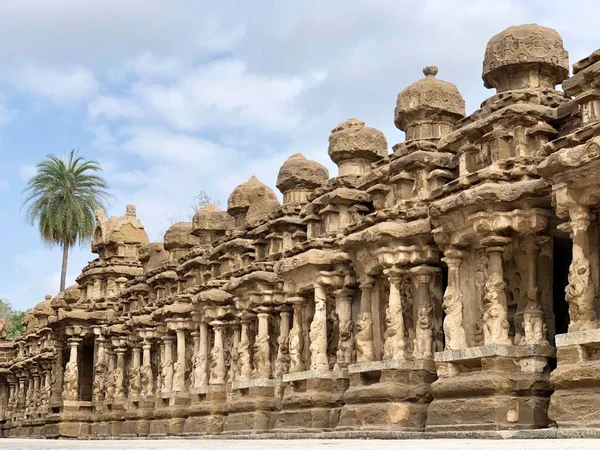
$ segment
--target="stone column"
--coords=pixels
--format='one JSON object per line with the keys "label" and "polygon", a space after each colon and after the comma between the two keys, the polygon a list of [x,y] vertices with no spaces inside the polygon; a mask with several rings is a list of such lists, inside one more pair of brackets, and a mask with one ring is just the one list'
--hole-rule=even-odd
{"label": "stone column", "polygon": [[63,399],[67,401],[75,401],[79,399],[79,385],[78,358],[78,347],[81,341],[81,338],[75,337],[70,337],[67,342],[70,350],[69,360],[66,366],[64,376],[64,380]]}
{"label": "stone column", "polygon": [[384,334],[384,346],[383,359],[404,359],[406,343],[405,340],[405,330],[403,314],[403,301],[400,289],[400,283],[405,272],[393,267],[384,270],[384,274],[388,277],[389,285],[389,295],[388,306],[386,310],[386,330]]}
{"label": "stone column", "polygon": [[275,365],[274,376],[279,377],[288,372],[290,364],[289,345],[290,324],[291,312],[283,309],[280,313],[280,319],[279,335],[277,341],[278,344],[277,357]]}
{"label": "stone column", "polygon": [[32,410],[34,410],[40,406],[41,394],[40,373],[37,369],[33,375],[33,389],[31,403]]}
{"label": "stone column", "polygon": [[539,301],[539,290],[537,286],[537,262],[539,245],[547,242],[548,237],[531,234],[526,237],[525,240],[527,263],[526,295],[527,303],[523,311],[523,334],[519,342],[515,342],[515,345],[549,345],[546,336],[546,328],[544,318],[544,314]]}
{"label": "stone column", "polygon": [[173,389],[173,377],[174,373],[173,364],[173,358],[172,353],[174,336],[168,335],[163,336],[164,354],[164,359],[161,363],[162,385],[162,393],[170,393]]}
{"label": "stone column", "polygon": [[120,346],[115,350],[117,359],[116,366],[114,374],[115,384],[115,400],[122,401],[125,397],[124,391],[125,371],[124,355],[127,349],[123,346]]}
{"label": "stone column", "polygon": [[63,364],[63,344],[61,341],[57,341],[55,345],[56,347],[56,359],[54,364],[53,377],[52,394],[50,402],[55,403],[60,402],[62,399],[63,385],[64,381]]}
{"label": "stone column", "polygon": [[373,332],[371,306],[371,297],[373,286],[373,282],[371,277],[367,276],[365,280],[360,285],[361,294],[360,305],[360,312],[357,318],[357,322],[356,326],[358,331],[355,336],[356,357],[357,363],[368,362],[374,360]]}
{"label": "stone column", "polygon": [[202,321],[199,325],[199,332],[194,338],[198,343],[196,349],[194,360],[194,385],[193,387],[197,389],[206,386],[208,383],[208,377],[207,373],[208,365],[208,324]]}
{"label": "stone column", "polygon": [[8,379],[9,386],[8,401],[8,405],[7,410],[9,413],[12,412],[13,408],[15,404],[16,396],[16,387],[14,379],[10,376]]}
{"label": "stone column", "polygon": [[151,358],[151,352],[152,344],[145,338],[142,345],[142,358],[141,377],[142,395],[146,397],[150,397],[154,395],[154,378],[152,369]]}
{"label": "stone column", "polygon": [[177,335],[177,360],[175,364],[174,376],[173,381],[173,391],[185,391],[185,329],[180,323],[176,331]]}
{"label": "stone column", "polygon": [[19,374],[19,376],[18,380],[19,380],[17,396],[17,410],[18,412],[22,412],[25,407],[25,378],[23,374]]}
{"label": "stone column", "polygon": [[419,266],[411,269],[411,274],[417,287],[417,319],[415,327],[415,339],[413,353],[414,359],[429,359],[433,357],[434,310],[431,299],[430,286],[432,276],[438,269],[426,266]]}
{"label": "stone column", "polygon": [[237,347],[238,358],[237,377],[238,380],[248,380],[252,377],[253,367],[252,369],[251,350],[250,328],[251,320],[251,315],[247,314],[244,314],[241,319],[241,325],[240,340]]}
{"label": "stone column", "polygon": [[336,307],[339,324],[338,348],[336,356],[336,362],[335,369],[341,369],[345,368],[352,363],[352,355],[354,348],[354,338],[353,331],[354,325],[352,319],[352,303],[354,290],[347,287],[344,287],[335,291]]}
{"label": "stone column", "polygon": [[239,355],[238,350],[241,337],[240,321],[232,321],[231,324],[233,331],[233,339],[231,353],[231,358],[230,369],[228,373],[228,383],[238,380],[239,370],[238,371],[239,364]]}
{"label": "stone column", "polygon": [[315,309],[313,318],[310,327],[310,336],[311,370],[325,371],[329,369],[327,353],[327,334],[326,311],[326,290],[325,286],[319,283],[314,283],[314,297]]}
{"label": "stone column", "polygon": [[598,327],[597,315],[595,309],[595,291],[591,273],[588,227],[592,223],[588,207],[577,205],[569,208],[570,221],[569,225],[573,246],[573,256],[569,271],[569,283],[566,289],[566,299],[569,304],[569,312],[570,318],[569,331],[576,331],[592,329]]}
{"label": "stone column", "polygon": [[93,397],[94,401],[102,401],[105,396],[105,386],[107,377],[112,376],[108,372],[106,364],[105,345],[106,340],[101,337],[97,337],[95,341],[96,345],[96,358],[94,370],[93,387]]}
{"label": "stone column", "polygon": [[140,345],[136,344],[132,349],[132,360],[130,378],[129,389],[128,393],[129,397],[138,398],[141,394],[142,386],[141,363],[141,352],[142,350]]}
{"label": "stone column", "polygon": [[269,316],[268,309],[264,308],[260,308],[257,313],[258,321],[258,328],[254,346],[254,365],[253,378],[269,379],[271,376],[270,345],[269,324]]}
{"label": "stone column", "polygon": [[460,266],[464,257],[463,252],[455,248],[451,247],[445,252],[445,256],[441,259],[448,265],[448,284],[443,297],[443,308],[446,314],[443,324],[445,339],[445,350],[457,350],[467,348],[466,335],[463,323],[463,297],[460,285]]}
{"label": "stone column", "polygon": [[115,351],[111,348],[105,348],[105,356],[106,358],[108,371],[106,379],[105,394],[105,401],[110,402],[114,401],[116,388],[116,379],[115,375],[116,367]]}
{"label": "stone column", "polygon": [[43,395],[43,406],[48,408],[52,392],[52,375],[51,373],[52,369],[52,365],[48,362],[44,362],[44,372]]}
{"label": "stone column", "polygon": [[509,328],[506,293],[506,284],[504,281],[504,276],[502,256],[506,246],[510,243],[510,238],[498,236],[491,236],[482,240],[482,245],[485,247],[489,257],[488,268],[488,280],[486,281],[485,296],[485,311],[483,315],[484,339],[485,345],[492,344],[502,344],[507,345],[512,344],[508,336]]}
{"label": "stone column", "polygon": [[223,335],[224,322],[217,320],[211,322],[211,326],[213,327],[214,337],[213,347],[211,351],[210,377],[209,382],[210,385],[225,385],[226,369],[224,350]]}
{"label": "stone column", "polygon": [[303,308],[304,298],[300,297],[292,297],[287,300],[293,305],[293,325],[289,335],[290,368],[289,373],[297,373],[305,370],[305,366],[303,358],[304,343],[303,330]]}

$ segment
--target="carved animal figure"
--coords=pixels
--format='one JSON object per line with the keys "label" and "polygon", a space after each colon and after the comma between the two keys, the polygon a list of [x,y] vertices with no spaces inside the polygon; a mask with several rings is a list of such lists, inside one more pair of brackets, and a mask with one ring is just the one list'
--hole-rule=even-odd
{"label": "carved animal figure", "polygon": [[432,318],[433,308],[430,306],[424,306],[419,309],[417,319],[416,336],[414,340],[414,357],[418,359],[421,358],[430,358],[434,355],[432,349],[433,343],[433,323]]}
{"label": "carved animal figure", "polygon": [[358,331],[355,336],[356,358],[358,362],[367,362],[373,360],[373,343],[372,322],[370,314],[367,312],[362,312],[357,317],[357,322],[356,326]]}
{"label": "carved animal figure", "polygon": [[446,349],[451,350],[455,350],[465,348],[467,347],[465,331],[462,323],[463,319],[462,314],[462,296],[461,292],[449,286],[444,295],[442,306],[446,315],[443,325],[446,343]]}

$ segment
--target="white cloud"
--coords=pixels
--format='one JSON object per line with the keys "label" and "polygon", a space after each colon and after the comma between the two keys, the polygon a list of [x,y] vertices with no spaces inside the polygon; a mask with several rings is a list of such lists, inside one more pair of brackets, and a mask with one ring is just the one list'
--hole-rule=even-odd
{"label": "white cloud", "polygon": [[61,69],[50,67],[45,67],[33,64],[27,64],[12,82],[32,94],[49,100],[56,104],[66,106],[70,104],[77,104],[90,98],[98,92],[99,86],[94,75],[89,69],[79,66],[75,66]]}

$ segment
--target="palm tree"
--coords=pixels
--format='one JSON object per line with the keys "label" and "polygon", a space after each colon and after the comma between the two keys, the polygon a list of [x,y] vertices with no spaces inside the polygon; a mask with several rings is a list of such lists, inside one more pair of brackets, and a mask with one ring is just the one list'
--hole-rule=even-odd
{"label": "palm tree", "polygon": [[61,245],[63,250],[60,290],[64,291],[69,249],[79,242],[80,244],[91,239],[95,224],[95,211],[103,207],[103,203],[109,196],[107,183],[98,173],[102,170],[98,162],[92,160],[86,161],[74,149],[68,154],[60,156],[50,155],[36,166],[37,172],[29,181],[24,193],[28,194],[22,205],[27,205],[26,220],[31,226],[37,222],[42,240],[49,245]]}

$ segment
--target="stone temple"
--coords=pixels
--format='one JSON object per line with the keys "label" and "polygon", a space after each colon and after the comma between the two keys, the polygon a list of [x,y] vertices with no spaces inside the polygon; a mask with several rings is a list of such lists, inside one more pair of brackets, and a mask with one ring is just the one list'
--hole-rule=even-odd
{"label": "stone temple", "polygon": [[491,431],[600,429],[600,207],[600,49],[573,65],[571,78],[567,52],[557,31],[534,24],[510,27],[490,39],[485,51],[482,78],[493,94],[469,117],[457,86],[438,78],[436,66],[425,67],[423,77],[399,93],[393,121],[407,138],[390,149],[383,133],[353,118],[332,129],[327,152],[339,170],[332,178],[325,167],[296,153],[283,163],[276,183],[284,202],[254,176],[231,192],[225,212],[212,205],[199,210],[191,223],[176,223],[165,233],[164,242],[150,243],[132,205],[122,217],[109,217],[99,210],[91,248],[99,257],[84,267],[75,285],[35,306],[25,317],[27,333],[15,341],[0,341],[0,428],[5,437],[39,436],[68,438],[269,435],[356,435],[413,432],[440,436]]}

